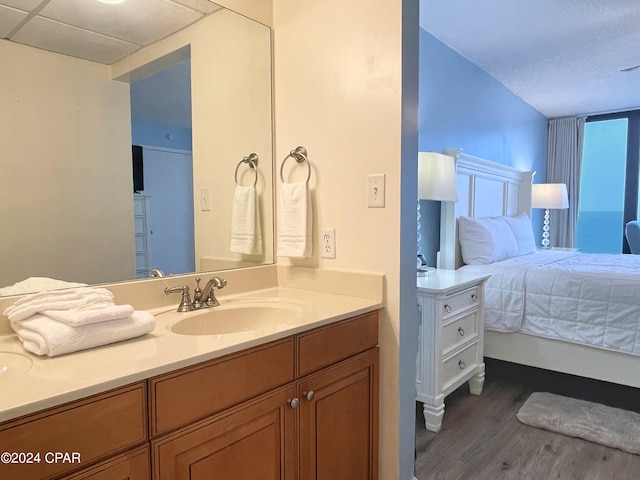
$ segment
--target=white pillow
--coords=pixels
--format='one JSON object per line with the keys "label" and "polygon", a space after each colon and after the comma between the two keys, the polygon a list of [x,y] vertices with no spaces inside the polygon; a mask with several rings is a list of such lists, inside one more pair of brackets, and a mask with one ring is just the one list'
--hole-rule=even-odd
{"label": "white pillow", "polygon": [[536,248],[534,235],[533,233],[531,219],[525,214],[523,213],[515,217],[503,217],[505,222],[509,225],[515,238],[518,248],[519,255],[523,255],[535,252]]}
{"label": "white pillow", "polygon": [[491,217],[477,218],[460,216],[458,222],[459,242],[464,263],[469,265],[478,264],[488,264],[519,255],[518,245],[509,225],[500,217]]}

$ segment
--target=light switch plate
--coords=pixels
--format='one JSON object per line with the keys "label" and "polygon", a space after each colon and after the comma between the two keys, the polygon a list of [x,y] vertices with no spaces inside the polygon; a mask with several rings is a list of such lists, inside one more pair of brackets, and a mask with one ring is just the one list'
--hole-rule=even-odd
{"label": "light switch plate", "polygon": [[369,208],[385,208],[385,174],[372,174],[368,176],[367,189],[367,200]]}

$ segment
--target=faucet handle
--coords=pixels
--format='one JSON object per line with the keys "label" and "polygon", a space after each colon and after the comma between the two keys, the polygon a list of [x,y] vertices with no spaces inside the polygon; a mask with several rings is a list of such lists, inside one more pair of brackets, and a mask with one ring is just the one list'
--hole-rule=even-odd
{"label": "faucet handle", "polygon": [[194,309],[196,309],[200,308],[201,304],[202,289],[200,287],[200,283],[201,279],[200,277],[196,277],[195,279],[196,283],[196,287],[194,290],[194,296],[193,305]]}
{"label": "faucet handle", "polygon": [[189,288],[188,286],[184,285],[185,286],[168,287],[164,289],[164,294],[168,295],[172,293],[182,293],[181,301],[177,309],[178,312],[186,312],[194,310],[194,306],[190,299]]}

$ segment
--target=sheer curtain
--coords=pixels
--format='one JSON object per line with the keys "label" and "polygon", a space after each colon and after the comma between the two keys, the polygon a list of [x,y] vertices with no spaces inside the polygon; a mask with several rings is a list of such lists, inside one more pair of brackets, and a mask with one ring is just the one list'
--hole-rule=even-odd
{"label": "sheer curtain", "polygon": [[568,191],[569,208],[564,210],[551,210],[550,227],[551,245],[561,247],[575,247],[577,221],[581,163],[583,147],[585,117],[564,117],[549,120],[548,133],[547,178],[547,183],[565,183]]}

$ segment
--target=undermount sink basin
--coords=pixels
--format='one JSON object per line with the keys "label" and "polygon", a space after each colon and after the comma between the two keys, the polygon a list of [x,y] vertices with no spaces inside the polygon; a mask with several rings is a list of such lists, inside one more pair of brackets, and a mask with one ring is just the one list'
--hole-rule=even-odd
{"label": "undermount sink basin", "polygon": [[0,351],[0,383],[4,380],[20,376],[28,372],[32,366],[32,359],[23,354],[11,352],[4,352]]}
{"label": "undermount sink basin", "polygon": [[225,335],[259,331],[266,333],[282,330],[296,324],[296,322],[311,310],[307,305],[291,301],[265,297],[261,298],[221,301],[220,306],[190,312],[174,314],[182,319],[172,323],[168,326],[172,332],[184,335]]}

